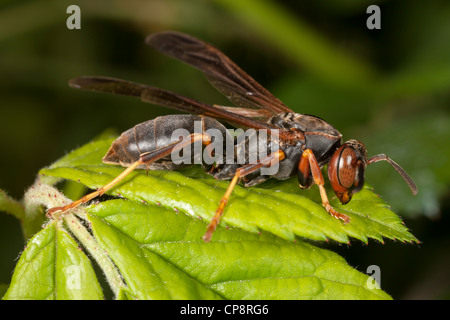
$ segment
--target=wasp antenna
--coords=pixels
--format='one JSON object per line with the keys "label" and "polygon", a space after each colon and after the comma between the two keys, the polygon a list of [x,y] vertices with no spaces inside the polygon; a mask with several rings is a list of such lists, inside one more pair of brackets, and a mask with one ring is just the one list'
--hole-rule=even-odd
{"label": "wasp antenna", "polygon": [[412,179],[401,166],[391,159],[384,154],[380,154],[372,157],[368,160],[368,164],[370,164],[381,161],[386,161],[398,172],[408,185],[411,190],[414,196],[418,193],[418,189],[416,185]]}

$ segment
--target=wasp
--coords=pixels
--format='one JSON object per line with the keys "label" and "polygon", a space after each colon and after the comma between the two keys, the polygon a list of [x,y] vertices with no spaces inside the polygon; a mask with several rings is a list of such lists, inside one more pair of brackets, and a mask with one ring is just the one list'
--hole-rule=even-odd
{"label": "wasp", "polygon": [[[330,184],[341,203],[346,204],[364,185],[366,167],[376,162],[386,161],[399,173],[414,194],[418,192],[417,186],[405,171],[388,156],[381,154],[368,158],[366,147],[360,142],[353,139],[342,143],[342,134],[330,124],[318,117],[294,112],[239,67],[218,49],[189,35],[171,31],[150,34],[146,39],[146,43],[165,55],[179,60],[201,71],[213,86],[226,96],[236,107],[231,107],[207,104],[164,89],[114,78],[98,76],[82,76],[68,81],[71,87],[94,91],[137,97],[144,102],[167,107],[188,113],[158,117],[140,124],[124,132],[113,143],[103,159],[103,163],[125,166],[125,170],[106,185],[65,206],[51,208],[46,212],[50,216],[56,212],[64,212],[103,194],[113,187],[135,169],[160,170],[175,170],[180,167],[172,161],[170,156],[175,151],[197,142],[206,150],[213,142],[207,130],[214,129],[227,136],[228,132],[222,121],[238,127],[264,130],[273,133],[278,143],[278,148],[269,150],[268,154],[255,162],[241,164],[218,161],[212,165],[203,165],[208,174],[219,180],[231,180],[203,237],[204,242],[209,242],[220,221],[227,203],[236,185],[241,182],[247,187],[259,184],[270,178],[282,180],[297,176],[300,188],[308,188],[314,184],[318,186],[323,207],[332,216],[346,223],[350,223],[350,218],[332,207],[327,196],[322,169],[326,164]],[[173,142],[172,136],[173,130],[184,128],[189,135]],[[276,163],[278,170],[272,174],[263,174],[263,169]],[[194,130],[196,121],[201,123],[201,130]],[[234,146],[249,142],[243,139]]]}

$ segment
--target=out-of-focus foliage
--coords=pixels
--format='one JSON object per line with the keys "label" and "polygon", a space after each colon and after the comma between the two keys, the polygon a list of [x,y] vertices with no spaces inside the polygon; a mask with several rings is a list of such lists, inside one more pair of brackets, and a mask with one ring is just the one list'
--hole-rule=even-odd
{"label": "out-of-focus foliage", "polygon": [[[114,76],[167,88],[210,103],[227,104],[226,100],[213,89],[197,71],[164,57],[144,45],[146,34],[162,30],[172,29],[190,33],[217,46],[295,111],[317,115],[329,121],[347,137],[359,139],[366,144],[369,154],[386,153],[405,168],[419,186],[419,195],[413,198],[404,182],[387,164],[378,163],[367,168],[367,180],[405,219],[423,245],[405,249],[371,244],[365,248],[339,247],[340,252],[353,265],[381,265],[383,288],[395,298],[404,297],[440,298],[449,293],[449,274],[450,260],[446,246],[450,244],[449,231],[450,131],[449,122],[450,80],[450,3],[444,0],[422,1],[274,1],[264,0],[166,1],[162,0],[108,1],[78,1],[82,15],[82,30],[67,30],[66,24],[68,1],[4,1],[0,6],[0,94],[1,100],[0,145],[2,149],[0,185],[13,198],[20,200],[26,187],[32,184],[39,170],[108,128],[125,130],[140,122],[172,111],[147,105],[127,98],[76,91],[67,87],[68,79],[81,75],[97,75]],[[1,214],[0,283],[9,283],[15,259],[23,244],[18,224],[12,217]],[[381,30],[368,30],[366,9],[369,4],[379,4],[382,16]]]}

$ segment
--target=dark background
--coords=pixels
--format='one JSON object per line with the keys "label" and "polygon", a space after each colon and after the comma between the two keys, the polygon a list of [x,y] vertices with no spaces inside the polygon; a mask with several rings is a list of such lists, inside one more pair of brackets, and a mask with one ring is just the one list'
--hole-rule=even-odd
{"label": "dark background", "polygon": [[[343,255],[352,266],[365,273],[369,265],[380,265],[382,288],[397,299],[448,299],[450,295],[449,183],[450,179],[450,3],[444,0],[422,1],[366,1],[356,0],[334,1],[179,0],[91,1],[9,1],[0,3],[0,188],[19,201],[39,170],[108,129],[123,131],[155,116],[174,112],[129,98],[78,91],[66,86],[70,78],[82,75],[112,76],[162,87],[210,103],[229,104],[197,71],[156,52],[143,43],[147,34],[164,30],[176,30],[189,33],[220,48],[245,70],[295,111],[317,115],[331,123],[344,134],[344,139],[356,138],[366,144],[369,154],[386,153],[406,169],[419,186],[419,194],[413,197],[400,177],[386,164],[379,163],[367,168],[367,180],[404,220],[422,244],[405,244],[388,240],[383,245],[371,240],[367,246],[354,240],[350,246],[333,243],[326,247]],[[17,220],[10,215],[0,212],[0,285],[9,283],[15,263],[25,243]],[[66,7],[76,3],[81,9],[81,30],[68,30]],[[376,3],[381,9],[381,30],[368,30],[366,7]]]}

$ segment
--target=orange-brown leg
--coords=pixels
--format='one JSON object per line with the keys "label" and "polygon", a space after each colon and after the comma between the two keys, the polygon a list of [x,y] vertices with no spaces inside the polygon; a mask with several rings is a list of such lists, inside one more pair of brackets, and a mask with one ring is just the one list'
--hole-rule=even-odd
{"label": "orange-brown leg", "polygon": [[207,232],[205,234],[202,238],[205,242],[210,242],[212,235],[220,221],[224,211],[224,209],[231,195],[234,188],[241,178],[263,167],[273,165],[278,162],[284,159],[285,155],[281,150],[273,153],[268,156],[260,161],[254,164],[249,164],[245,165],[237,170],[235,175],[231,181],[224,195],[220,201],[219,207],[217,209],[214,216],[211,221],[207,228]]}
{"label": "orange-brown leg", "polygon": [[91,200],[96,197],[103,195],[107,191],[119,182],[135,169],[138,166],[143,163],[140,159],[132,164],[118,176],[110,182],[104,186],[93,192],[88,194],[85,196],[65,206],[61,207],[55,207],[48,209],[46,213],[47,217],[51,217],[54,213],[59,212],[65,212]]}
{"label": "orange-brown leg", "polygon": [[123,172],[107,184],[95,191],[63,207],[54,207],[47,210],[47,216],[50,217],[56,212],[65,212],[91,200],[96,197],[103,195],[107,191],[115,186],[139,166],[143,164],[149,164],[168,155],[173,151],[179,150],[188,145],[200,140],[205,144],[210,144],[210,137],[205,134],[191,134],[188,139],[176,142],[164,147],[158,149],[154,151],[142,154],[139,159],[126,168]]}
{"label": "orange-brown leg", "polygon": [[350,218],[346,215],[338,212],[330,205],[326,192],[324,185],[324,179],[318,163],[311,149],[307,149],[302,153],[302,158],[299,165],[303,163],[303,170],[306,159],[309,163],[309,169],[312,174],[314,182],[318,185],[322,201],[322,204],[328,213],[329,213],[334,217],[338,219],[342,219],[346,223],[350,222]]}

